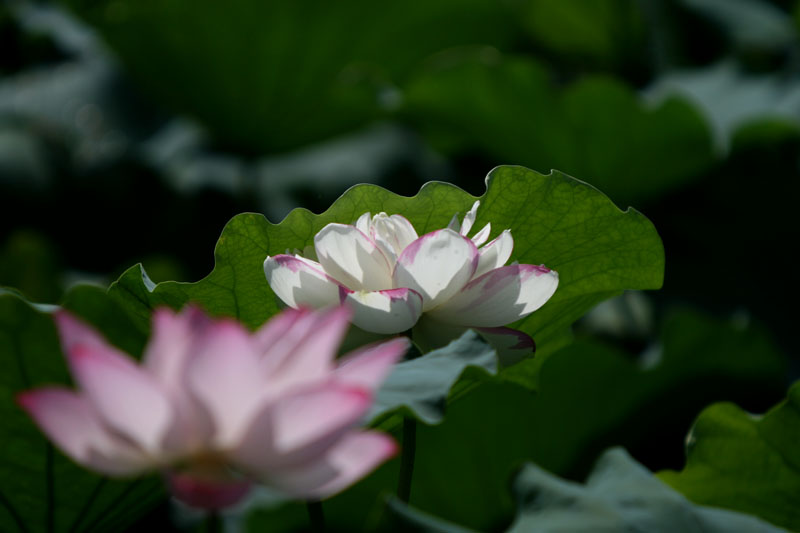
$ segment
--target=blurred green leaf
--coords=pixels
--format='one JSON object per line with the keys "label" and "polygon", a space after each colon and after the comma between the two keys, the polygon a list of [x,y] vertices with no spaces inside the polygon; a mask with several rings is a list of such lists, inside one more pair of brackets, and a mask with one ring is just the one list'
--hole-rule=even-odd
{"label": "blurred green leaf", "polygon": [[[609,446],[623,444],[633,449],[655,442],[667,449],[670,438],[675,450],[679,450],[692,419],[707,403],[724,399],[748,400],[750,394],[763,395],[781,390],[786,362],[763,330],[713,320],[694,312],[680,312],[667,319],[661,336],[659,357],[650,356],[639,363],[624,353],[595,342],[577,341],[542,361],[531,360],[538,365],[538,393],[490,381],[449,405],[443,425],[418,428],[418,454],[411,502],[422,509],[481,531],[498,527],[512,511],[513,503],[505,490],[509,474],[523,461],[530,460],[557,474],[583,476],[598,452]],[[459,478],[457,486],[447,482]]]}
{"label": "blurred green leaf", "polygon": [[546,71],[538,64],[527,58],[504,57],[489,53],[457,58],[440,58],[439,65],[420,74],[405,87],[404,111],[439,148],[452,155],[474,154],[476,150],[495,161],[511,162],[540,170],[557,168],[586,180],[601,189],[620,205],[646,202],[697,177],[712,163],[710,134],[703,118],[689,103],[677,97],[668,99],[656,107],[649,107],[630,88],[610,78],[587,77],[561,91],[556,90]]}
{"label": "blurred green leaf", "polygon": [[[418,509],[481,532],[505,530],[514,514],[514,501],[507,487],[511,475],[524,461],[532,461],[555,474],[583,479],[598,453],[609,446],[624,445],[634,451],[644,452],[656,446],[661,451],[675,449],[678,462],[684,435],[698,412],[710,402],[724,400],[752,400],[751,396],[781,396],[786,363],[763,329],[714,320],[694,312],[679,312],[668,319],[662,332],[660,360],[649,356],[643,361],[634,361],[629,355],[597,343],[577,342],[541,361],[538,392],[502,380],[484,380],[481,386],[447,405],[446,418],[438,425],[418,425],[416,463],[410,502]],[[325,502],[325,512],[334,530],[359,531],[377,515],[382,492],[393,493],[397,479],[397,461],[392,461],[351,489]],[[300,525],[307,519],[301,506],[292,506],[276,511],[259,511],[247,520],[255,531],[293,515]]]}
{"label": "blurred green leaf", "polygon": [[[663,276],[663,247],[651,222],[634,210],[620,211],[606,196],[584,183],[556,171],[547,176],[521,167],[498,167],[490,173],[476,224],[492,223],[492,237],[509,227],[516,241],[512,259],[522,263],[543,264],[559,272],[560,285],[554,296],[543,308],[515,325],[535,338],[539,347],[546,348],[548,341],[560,341],[567,327],[595,304],[626,289],[652,289],[660,287]],[[466,213],[475,198],[453,185],[431,181],[415,197],[401,197],[377,186],[361,185],[351,188],[320,216],[301,209],[294,210],[279,224],[272,224],[259,214],[242,214],[234,217],[223,230],[215,251],[216,266],[210,275],[196,283],[164,282],[154,286],[139,265],[129,269],[109,289],[110,294],[135,316],[141,329],[147,331],[151,309],[160,304],[177,308],[190,300],[196,301],[214,315],[234,316],[254,329],[280,310],[280,305],[265,280],[262,263],[266,257],[312,244],[315,233],[330,222],[352,223],[364,212],[403,213],[421,234],[445,227],[454,213]]]}
{"label": "blurred green leaf", "polygon": [[[507,532],[545,533],[557,531],[611,533],[623,531],[645,531],[655,533],[687,532],[706,533],[750,532],[769,533],[784,531],[754,517],[730,511],[695,505],[661,482],[619,447],[608,451],[602,455],[584,485],[561,479],[533,464],[526,464],[515,480],[513,490],[517,504],[517,517]],[[396,499],[391,499],[388,507],[396,520],[395,529],[399,531],[417,531],[435,533],[464,533],[465,529],[425,515],[409,507]]]}
{"label": "blurred green leaf", "polygon": [[646,38],[646,26],[638,2],[634,0],[562,0],[555,2],[548,0],[528,0],[524,5],[523,23],[533,41],[548,50],[556,53],[561,61],[572,62],[580,61],[607,68],[620,67],[626,61],[630,61],[645,50]]}
{"label": "blurred green leaf", "polygon": [[195,116],[223,139],[254,151],[282,151],[352,129],[380,114],[382,99],[392,101],[392,85],[427,55],[450,46],[478,43],[503,46],[515,38],[512,12],[494,0],[432,0],[420,5],[397,1],[376,3],[366,0],[347,0],[334,3],[317,0],[311,2],[240,0],[229,2],[177,0],[165,3],[157,0],[67,0],[68,5],[98,30],[142,87],[177,111]]}
{"label": "blurred green leaf", "polygon": [[[69,377],[54,325],[45,307],[35,308],[12,292],[0,292],[0,428],[0,444],[3,460],[0,464],[0,531],[122,531],[151,509],[164,496],[159,483],[151,478],[122,482],[102,478],[81,468],[55,450],[15,403],[15,396],[22,391],[41,385],[69,383]],[[85,318],[100,318],[102,331],[115,331],[111,338],[126,345],[139,342],[128,336],[132,325],[122,310],[97,288],[84,286],[73,289],[66,297],[73,311]]]}
{"label": "blurred green leaf", "polygon": [[428,424],[441,423],[447,398],[453,386],[467,369],[481,370],[489,374],[495,374],[498,366],[498,358],[496,352],[475,333],[468,331],[445,347],[431,351],[417,358],[398,363],[394,368],[379,390],[367,419],[373,422],[394,412],[403,411],[409,412],[418,419]]}
{"label": "blurred green leaf", "polygon": [[800,530],[800,507],[797,502],[800,491],[800,395],[800,383],[795,383],[789,391],[787,399],[762,416],[755,416],[747,413],[734,404],[724,403],[713,405],[701,413],[690,433],[687,443],[687,464],[681,472],[665,471],[659,474],[661,479],[696,503],[715,506],[750,513],[792,530]]}
{"label": "blurred green leaf", "polygon": [[56,302],[62,293],[60,260],[51,242],[43,236],[33,231],[17,230],[10,235],[4,245],[0,250],[0,285],[9,286],[19,290],[33,300],[38,302],[51,303]]}

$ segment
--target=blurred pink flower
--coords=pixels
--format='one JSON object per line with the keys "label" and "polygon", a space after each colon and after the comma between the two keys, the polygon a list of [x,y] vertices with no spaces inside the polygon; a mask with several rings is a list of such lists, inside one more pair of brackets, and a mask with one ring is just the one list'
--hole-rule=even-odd
{"label": "blurred pink flower", "polygon": [[354,428],[370,408],[374,391],[409,345],[403,337],[363,348],[336,361],[335,356],[352,314],[344,306],[322,311],[288,309],[252,334],[234,320],[213,320],[193,306],[176,313],[163,307],[153,314],[153,332],[140,364],[114,347],[89,326],[62,310],[54,316],[77,390],[54,386],[23,392],[17,400],[49,438],[71,458],[89,469],[111,476],[131,476],[154,470],[163,470],[172,493],[187,504],[212,510],[235,504],[249,491],[252,481],[261,482],[298,498],[324,498],[349,486],[397,452],[394,440],[383,434]]}
{"label": "blurred pink flower", "polygon": [[353,324],[367,331],[384,334],[400,333],[415,327],[413,334],[415,341],[423,336],[440,345],[469,328],[478,329],[510,348],[533,349],[533,342],[526,334],[503,327],[528,315],[546,303],[558,286],[558,274],[542,265],[518,264],[505,265],[511,255],[514,243],[510,230],[505,230],[487,244],[492,225],[487,224],[471,238],[467,237],[473,226],[480,202],[476,201],[461,223],[455,215],[447,227],[419,237],[411,223],[401,215],[363,213],[353,225],[329,223],[316,234],[313,247],[307,247],[303,253],[283,254],[266,258],[264,265],[267,281],[277,296],[290,307],[322,307],[342,302],[354,309]]}

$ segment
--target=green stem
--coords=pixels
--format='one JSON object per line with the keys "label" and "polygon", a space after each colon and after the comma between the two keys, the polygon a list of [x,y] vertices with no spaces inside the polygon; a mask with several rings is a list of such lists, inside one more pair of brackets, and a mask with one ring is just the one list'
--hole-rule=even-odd
{"label": "green stem", "polygon": [[223,530],[222,524],[222,520],[220,514],[216,511],[209,511],[206,517],[204,527],[203,529],[204,533],[221,533]]}
{"label": "green stem", "polygon": [[410,498],[412,479],[415,459],[416,439],[416,419],[409,417],[404,417],[403,421],[402,440],[402,450],[400,472],[397,493],[399,499],[407,504]]}
{"label": "green stem", "polygon": [[325,530],[325,523],[324,514],[321,502],[309,500],[307,503],[307,508],[312,530],[315,533],[323,533]]}

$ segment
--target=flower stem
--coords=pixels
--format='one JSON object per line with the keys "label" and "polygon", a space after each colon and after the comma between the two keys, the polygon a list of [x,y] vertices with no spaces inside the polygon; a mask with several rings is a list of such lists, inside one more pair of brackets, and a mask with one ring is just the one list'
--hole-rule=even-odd
{"label": "flower stem", "polygon": [[404,417],[403,421],[402,438],[402,450],[400,472],[397,493],[399,499],[404,503],[408,503],[410,499],[411,487],[415,459],[416,439],[416,419],[409,417]]}
{"label": "flower stem", "polygon": [[309,500],[307,503],[307,508],[311,525],[311,528],[314,533],[323,533],[325,530],[325,522],[323,510],[321,502],[317,500]]}
{"label": "flower stem", "polygon": [[204,533],[221,533],[223,530],[222,524],[222,520],[219,512],[215,511],[209,511],[205,519],[203,530]]}

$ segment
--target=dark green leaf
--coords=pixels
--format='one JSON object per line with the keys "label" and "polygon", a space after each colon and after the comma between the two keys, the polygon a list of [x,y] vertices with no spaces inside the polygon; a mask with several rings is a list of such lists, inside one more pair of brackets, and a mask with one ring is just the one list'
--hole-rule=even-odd
{"label": "dark green leaf", "polygon": [[688,438],[686,467],[680,472],[666,471],[659,474],[660,478],[696,503],[716,506],[754,514],[780,526],[795,530],[800,530],[800,506],[797,501],[800,490],[800,394],[800,383],[796,383],[790,390],[787,399],[762,416],[750,415],[735,405],[727,403],[713,405],[701,413]]}
{"label": "dark green leaf", "polygon": [[621,205],[644,202],[676,188],[700,175],[712,161],[710,133],[702,116],[683,99],[672,98],[653,108],[646,105],[630,88],[610,78],[588,77],[558,92],[543,68],[529,59],[483,54],[449,61],[422,73],[406,87],[405,110],[434,143],[448,153],[473,155],[477,149],[494,161],[512,162],[540,170],[557,168],[593,183]]}
{"label": "dark green leaf", "polygon": [[[754,517],[730,511],[695,505],[660,481],[634,460],[621,447],[608,451],[601,457],[584,485],[562,479],[532,464],[527,464],[516,478],[513,489],[517,503],[517,517],[507,532],[598,532],[643,531],[655,533],[691,532],[702,533],[755,532],[776,533],[782,530]],[[450,533],[463,532],[462,528],[434,519],[408,507],[397,500],[391,500],[389,508],[399,523],[398,530]]]}
{"label": "dark green leaf", "polygon": [[[0,531],[119,531],[131,524],[163,497],[158,483],[150,478],[132,482],[112,481],[85,471],[57,452],[15,403],[15,395],[33,387],[50,384],[69,384],[69,378],[55,328],[46,307],[34,307],[12,292],[2,292],[0,296],[0,428],[0,439],[3,460],[0,464]],[[113,341],[125,346],[138,346],[141,340],[129,335],[130,321],[116,304],[103,295],[100,289],[85,286],[73,289],[65,298],[74,312],[85,317],[101,318],[100,329],[110,333]]]}

